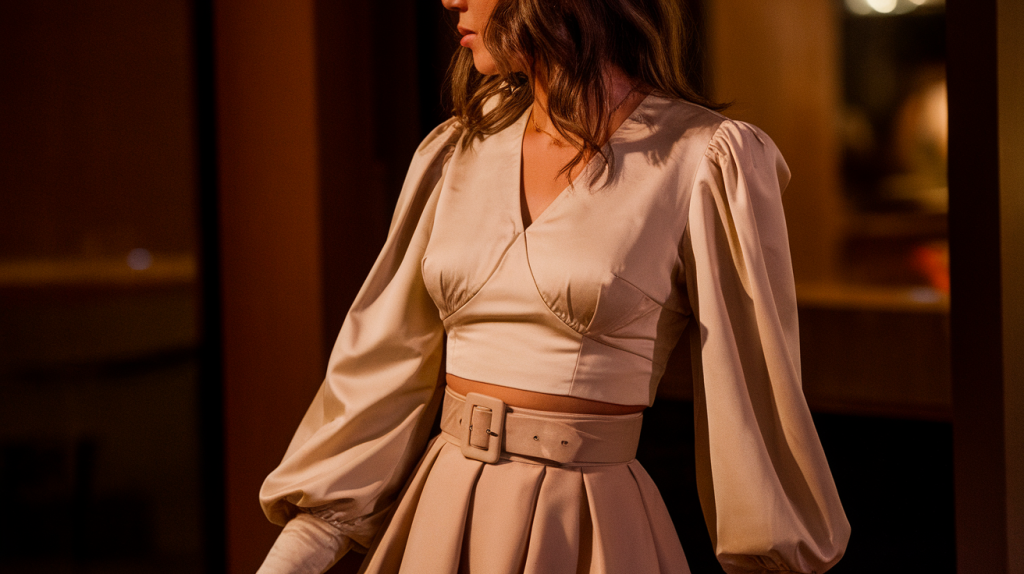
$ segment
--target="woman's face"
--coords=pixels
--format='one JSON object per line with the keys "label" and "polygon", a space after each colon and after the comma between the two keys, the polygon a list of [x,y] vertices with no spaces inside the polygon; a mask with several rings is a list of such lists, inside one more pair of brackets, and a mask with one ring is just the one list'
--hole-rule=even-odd
{"label": "woman's face", "polygon": [[459,13],[458,30],[462,37],[460,44],[472,51],[476,69],[483,75],[493,75],[498,73],[497,67],[491,55],[484,44],[483,33],[498,0],[441,0],[445,8]]}

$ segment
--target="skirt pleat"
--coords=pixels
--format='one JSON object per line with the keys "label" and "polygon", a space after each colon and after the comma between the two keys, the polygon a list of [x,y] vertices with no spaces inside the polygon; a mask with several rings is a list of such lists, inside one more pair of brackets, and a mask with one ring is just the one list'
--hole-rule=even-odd
{"label": "skirt pleat", "polygon": [[460,571],[476,574],[517,574],[522,571],[521,565],[525,556],[539,488],[542,483],[546,466],[531,464],[488,464],[483,467],[474,493],[501,493],[497,496],[474,496],[466,527]]}
{"label": "skirt pleat", "polygon": [[582,474],[578,468],[545,467],[545,476],[538,495],[537,504],[531,528],[524,574],[545,574],[549,572],[577,572],[581,550],[581,537],[587,540],[587,562],[585,571],[589,570],[589,557],[590,525],[589,506],[586,500]]}
{"label": "skirt pleat", "polygon": [[466,529],[468,512],[483,463],[464,458],[458,448],[442,448],[424,484],[419,503],[414,509],[400,572],[431,574],[454,574],[462,553],[463,536]]}
{"label": "skirt pleat", "polygon": [[460,447],[445,440],[442,435],[433,441],[396,504],[395,510],[368,554],[361,571],[370,574],[672,574],[689,573],[681,545],[656,487],[638,462],[594,465],[549,465],[516,456],[491,465],[463,457]]}
{"label": "skirt pleat", "polygon": [[590,467],[582,469],[593,525],[593,560],[590,572],[661,572],[659,566],[648,519],[637,487],[626,464],[612,466]]}
{"label": "skirt pleat", "polygon": [[669,571],[689,573],[688,565],[682,548],[675,530],[674,525],[658,489],[653,480],[642,466],[635,460],[628,464],[628,468],[633,475],[643,502],[649,522],[653,539],[659,562],[664,565],[669,565]]}

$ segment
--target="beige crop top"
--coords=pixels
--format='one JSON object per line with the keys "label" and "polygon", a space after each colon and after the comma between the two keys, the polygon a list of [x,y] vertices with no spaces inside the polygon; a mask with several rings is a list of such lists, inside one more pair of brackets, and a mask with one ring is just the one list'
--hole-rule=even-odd
{"label": "beige crop top", "polygon": [[637,108],[604,146],[612,168],[597,156],[526,230],[522,224],[519,187],[522,137],[528,114],[506,129],[467,148],[450,120],[433,131],[416,151],[383,250],[347,316],[331,356],[327,376],[280,464],[265,481],[260,497],[269,519],[281,525],[301,509],[330,522],[359,544],[367,545],[423,449],[438,401],[437,384],[444,338],[447,332],[447,372],[473,380],[533,391],[628,405],[651,404],[667,359],[689,320],[699,322],[690,344],[697,414],[698,481],[702,505],[718,557],[728,572],[763,571],[764,563],[795,572],[822,572],[841,557],[850,531],[802,393],[795,295],[781,196],[789,171],[773,142],[761,130],[688,103],[651,94]]}

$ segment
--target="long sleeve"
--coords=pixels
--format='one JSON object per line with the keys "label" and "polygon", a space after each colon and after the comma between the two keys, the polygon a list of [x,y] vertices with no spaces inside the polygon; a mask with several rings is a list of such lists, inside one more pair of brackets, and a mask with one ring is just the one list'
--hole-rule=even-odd
{"label": "long sleeve", "polygon": [[796,299],[781,193],[790,178],[788,168],[772,141],[754,126],[726,120],[712,139],[694,181],[682,251],[688,297],[699,329],[692,329],[691,350],[694,368],[698,485],[700,498],[716,554],[727,573],[780,572],[822,573],[837,562],[845,550],[850,530],[802,391]]}
{"label": "long sleeve", "polygon": [[[451,120],[434,130],[421,145],[414,156],[393,218],[386,243],[348,313],[331,355],[325,380],[301,422],[279,466],[266,479],[259,495],[264,511],[272,522],[283,525],[302,511],[317,517],[360,546],[368,546],[393,500],[425,446],[439,395],[436,391],[442,353],[443,328],[438,311],[423,285],[420,262],[430,234],[439,189],[457,132]],[[347,542],[343,539],[334,550],[343,551]],[[274,549],[294,538],[282,537]]]}
{"label": "long sleeve", "polygon": [[345,536],[335,527],[325,521],[304,513],[299,513],[286,524],[257,574],[319,574],[326,571],[342,557],[353,545],[353,540]]}

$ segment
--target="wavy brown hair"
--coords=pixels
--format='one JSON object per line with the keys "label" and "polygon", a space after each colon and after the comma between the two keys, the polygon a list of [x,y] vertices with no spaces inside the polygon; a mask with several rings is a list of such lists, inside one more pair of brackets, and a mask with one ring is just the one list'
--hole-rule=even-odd
{"label": "wavy brown hair", "polygon": [[707,99],[689,84],[685,72],[692,29],[682,10],[681,0],[502,0],[496,5],[482,37],[499,70],[497,75],[485,76],[476,71],[470,49],[460,48],[453,57],[449,75],[453,114],[459,119],[467,145],[510,126],[534,102],[530,75],[515,70],[547,69],[548,111],[554,129],[577,148],[577,154],[561,171],[567,174],[587,157],[602,153],[601,144],[608,127],[609,113],[603,75],[605,64],[613,64],[634,80],[664,94],[713,109],[725,107]]}

